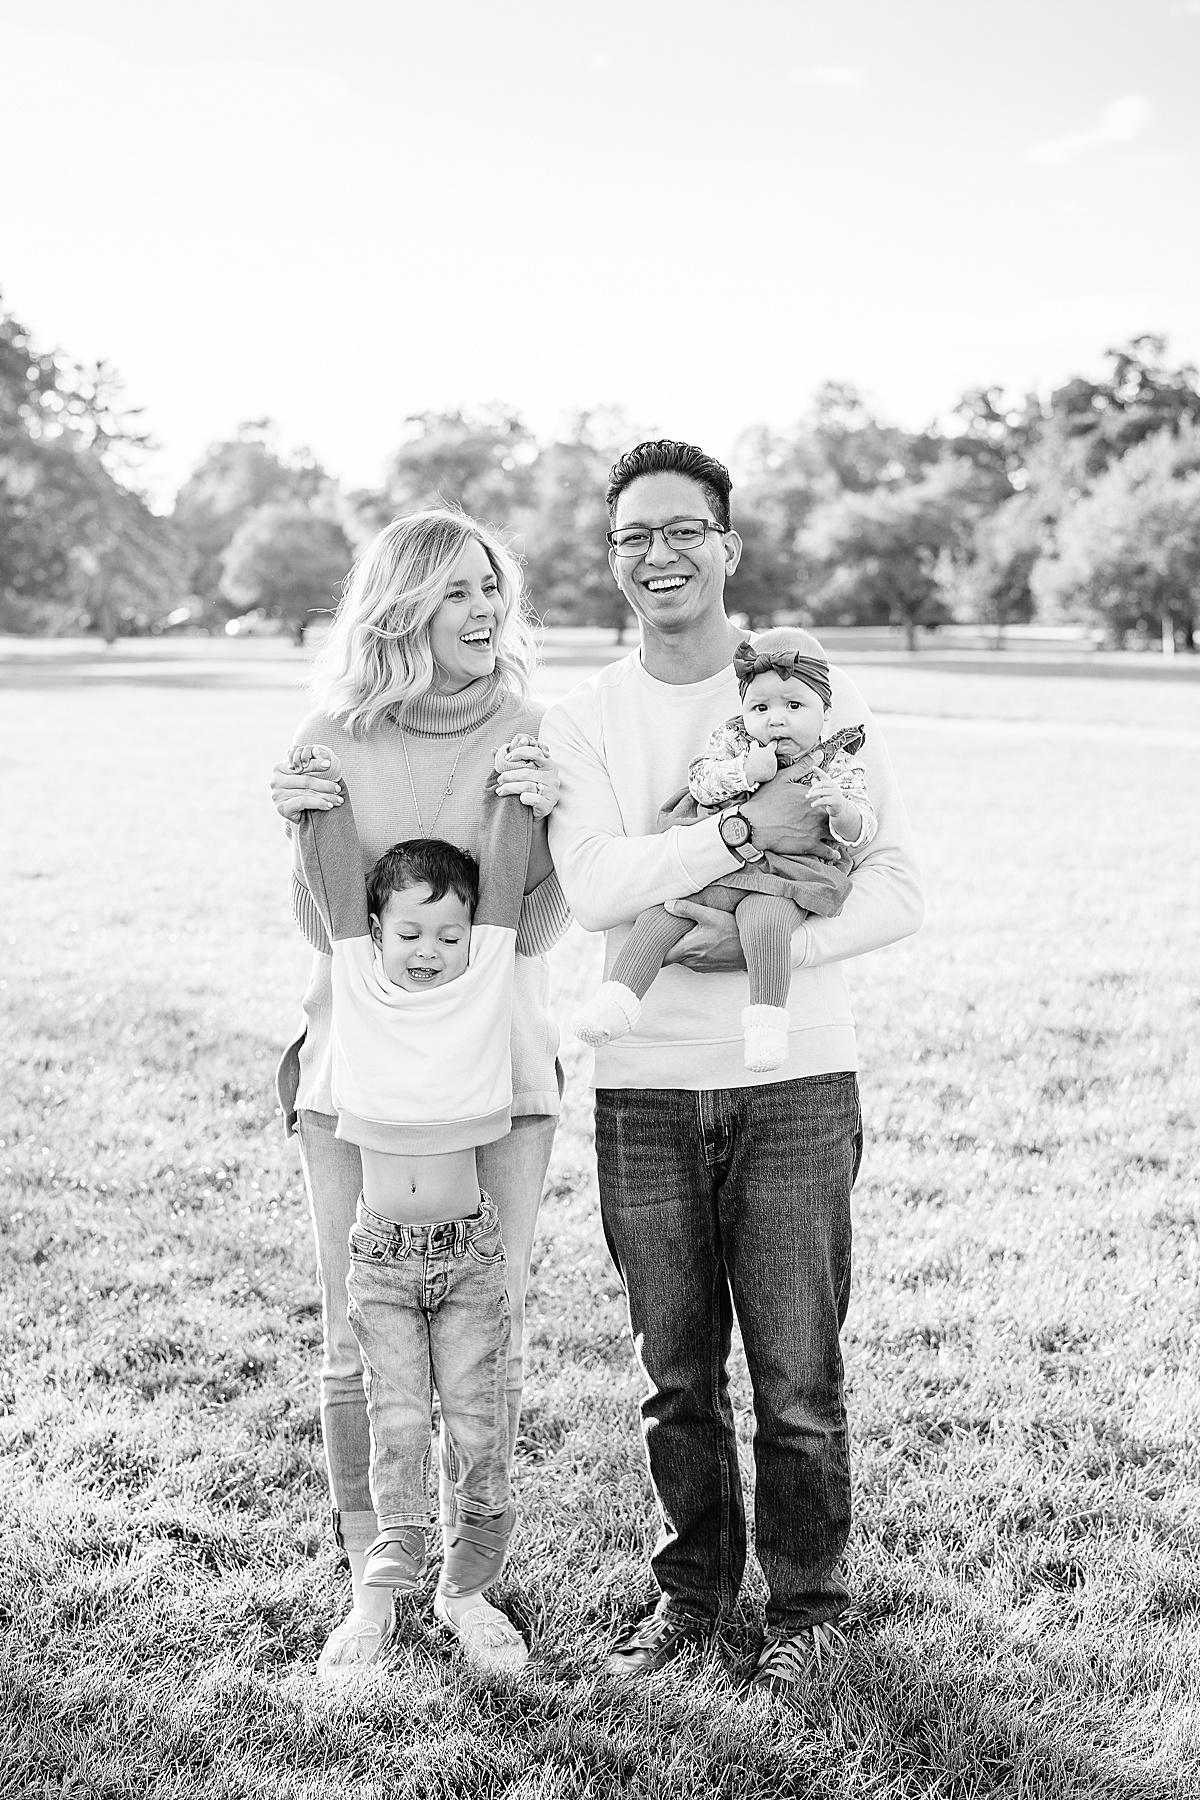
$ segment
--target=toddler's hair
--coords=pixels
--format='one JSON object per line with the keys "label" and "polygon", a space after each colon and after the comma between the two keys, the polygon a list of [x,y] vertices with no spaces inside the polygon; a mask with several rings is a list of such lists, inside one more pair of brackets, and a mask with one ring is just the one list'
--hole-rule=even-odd
{"label": "toddler's hair", "polygon": [[381,917],[392,894],[422,883],[429,884],[431,901],[439,900],[452,891],[463,903],[472,919],[478,903],[480,874],[478,863],[469,853],[446,841],[433,839],[405,840],[391,847],[380,857],[367,876],[368,909],[373,916]]}

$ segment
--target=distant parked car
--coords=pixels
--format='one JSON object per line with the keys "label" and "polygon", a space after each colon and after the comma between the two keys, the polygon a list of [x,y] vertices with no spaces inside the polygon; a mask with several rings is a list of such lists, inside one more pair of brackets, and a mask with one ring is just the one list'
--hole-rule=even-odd
{"label": "distant parked car", "polygon": [[239,637],[254,635],[274,637],[295,635],[292,623],[279,617],[269,616],[265,608],[256,608],[227,621],[225,628],[226,636]]}
{"label": "distant parked car", "polygon": [[172,610],[162,619],[154,622],[150,628],[152,635],[209,635],[209,627],[203,618],[201,603],[193,605],[182,605]]}

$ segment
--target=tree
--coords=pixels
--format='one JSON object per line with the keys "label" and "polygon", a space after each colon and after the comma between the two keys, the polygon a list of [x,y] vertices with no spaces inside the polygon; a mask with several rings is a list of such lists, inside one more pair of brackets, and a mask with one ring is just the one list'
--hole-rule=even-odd
{"label": "tree", "polygon": [[955,455],[968,459],[994,480],[997,503],[1028,486],[1030,459],[1039,441],[1045,424],[1046,411],[1036,393],[1027,394],[1021,403],[1009,402],[1000,386],[967,390],[953,411],[963,420],[964,430],[949,442]]}
{"label": "tree", "polygon": [[142,496],[120,479],[149,441],[136,423],[136,411],[123,406],[119,380],[105,363],[86,370],[56,354],[37,350],[26,327],[8,314],[0,317],[0,626],[15,631],[102,630],[109,642],[121,631],[142,630],[174,608],[186,591],[186,558],[170,526],[151,512]]}
{"label": "tree", "polygon": [[533,491],[526,512],[515,517],[526,543],[528,581],[533,608],[551,623],[612,626],[620,643],[630,620],[629,609],[609,570],[606,533],[610,524],[604,498],[608,470],[615,456],[611,441],[616,422],[611,415],[579,412],[555,441],[542,449],[531,469]]}
{"label": "tree", "polygon": [[222,588],[222,556],[243,523],[268,501],[302,503],[332,517],[338,512],[336,490],[328,475],[307,449],[302,448],[285,457],[275,448],[273,422],[263,419],[242,423],[235,439],[213,443],[176,496],[173,519],[194,553],[193,584],[196,593],[210,605],[220,599]]}
{"label": "tree", "polygon": [[1097,382],[1076,376],[1050,396],[1049,416],[1067,437],[1082,443],[1087,476],[1094,478],[1133,447],[1166,429],[1178,432],[1184,425],[1200,422],[1200,397],[1195,366],[1185,364],[1173,369],[1166,363],[1166,338],[1147,333],[1105,353],[1110,365],[1107,378]]}
{"label": "tree", "polygon": [[797,549],[809,572],[809,602],[817,622],[902,624],[909,650],[915,649],[917,627],[941,622],[947,615],[946,593],[954,560],[963,558],[969,541],[975,470],[955,459],[946,459],[918,481],[866,491],[847,490],[819,506],[799,535]]}
{"label": "tree", "polygon": [[1047,525],[1035,493],[1019,493],[979,519],[974,533],[973,556],[958,575],[957,595],[968,615],[994,628],[998,647],[1006,625],[1031,620],[1035,605],[1031,582],[1032,572],[1046,544]]}
{"label": "tree", "polygon": [[1055,554],[1042,557],[1033,573],[1034,591],[1062,616],[1100,621],[1119,644],[1131,629],[1159,625],[1164,646],[1174,647],[1176,629],[1182,625],[1186,643],[1193,644],[1200,587],[1200,428],[1189,424],[1176,433],[1167,429],[1137,444],[1102,474],[1060,521]]}
{"label": "tree", "polygon": [[768,625],[776,614],[804,609],[795,550],[796,539],[820,496],[823,476],[827,475],[820,452],[803,422],[789,436],[758,425],[740,434],[731,461],[735,479],[733,522],[744,543],[742,558],[728,590],[732,607],[746,617],[749,630]]}
{"label": "tree", "polygon": [[301,641],[309,612],[330,608],[352,561],[352,550],[340,524],[315,513],[301,501],[268,502],[245,518],[221,558],[221,593],[238,611],[262,607],[268,615],[289,621],[297,641]]}
{"label": "tree", "polygon": [[882,485],[915,480],[941,456],[945,440],[932,430],[915,433],[877,421],[857,389],[848,383],[828,382],[818,390],[811,412],[803,425],[821,464],[841,489],[862,493]]}
{"label": "tree", "polygon": [[408,418],[409,434],[391,458],[382,490],[352,495],[350,529],[359,543],[400,514],[449,504],[460,506],[469,514],[495,526],[506,526],[520,509],[530,506],[534,490],[532,467],[537,457],[537,445],[527,427],[514,411],[497,403],[472,413],[428,411]]}

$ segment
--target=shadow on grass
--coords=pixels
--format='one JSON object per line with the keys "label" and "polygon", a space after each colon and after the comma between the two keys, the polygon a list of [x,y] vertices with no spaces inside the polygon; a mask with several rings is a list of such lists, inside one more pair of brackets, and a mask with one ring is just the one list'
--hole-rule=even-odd
{"label": "shadow on grass", "polygon": [[385,1795],[391,1800],[453,1800],[522,1795],[568,1800],[621,1795],[636,1800],[839,1800],[868,1794],[906,1800],[1020,1795],[1027,1800],[1189,1800],[1195,1790],[1184,1774],[1151,1772],[1085,1741],[1086,1723],[1048,1722],[1034,1712],[1042,1697],[991,1698],[982,1691],[983,1669],[931,1670],[916,1650],[858,1646],[830,1680],[816,1680],[795,1708],[747,1694],[716,1655],[681,1662],[646,1686],[629,1689],[592,1676],[570,1686],[539,1677],[520,1684],[474,1677],[419,1633],[394,1654],[386,1672],[333,1695],[294,1673],[279,1683],[240,1669],[230,1657],[179,1682],[157,1674],[144,1684],[120,1668],[53,1692],[9,1663],[8,1693],[14,1721],[7,1757],[14,1794],[83,1791],[99,1795]]}

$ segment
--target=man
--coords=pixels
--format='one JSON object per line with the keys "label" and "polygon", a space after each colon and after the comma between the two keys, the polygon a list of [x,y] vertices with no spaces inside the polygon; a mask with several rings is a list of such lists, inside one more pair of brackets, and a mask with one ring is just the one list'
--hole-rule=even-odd
{"label": "man", "polygon": [[850,1485],[839,1337],[850,1281],[850,1194],[861,1156],[855,1042],[841,962],[907,935],[919,927],[923,905],[907,819],[879,733],[851,681],[833,669],[830,727],[866,723],[862,761],[880,826],[854,871],[851,895],[837,919],[808,919],[793,934],[789,1061],[768,1074],[744,1068],[741,1018],[748,984],[731,916],[685,899],[762,849],[835,855],[823,823],[779,777],[721,816],[656,833],[659,804],[685,783],[688,764],[714,727],[739,709],[731,656],[744,635],[725,616],[724,585],[737,568],[742,542],[730,527],[728,471],[696,447],[660,439],[629,450],[609,474],[610,570],[641,625],[638,652],[599,671],[546,714],[542,731],[562,776],[562,796],[550,819],[550,848],[570,906],[585,928],[606,931],[606,974],[636,914],[659,902],[698,921],[648,992],[636,1030],[596,1052],[596,1138],[603,1229],[627,1292],[631,1332],[649,1387],[642,1409],[649,1470],[664,1524],[651,1564],[662,1595],[656,1611],[615,1646],[607,1666],[617,1676],[649,1674],[686,1646],[706,1641],[733,1605],[744,1572],[747,1536],[726,1367],[735,1307],[755,1395],[755,1549],[768,1586],[767,1632],[753,1682],[786,1695],[832,1641],[849,1598],[839,1565],[850,1527]]}

